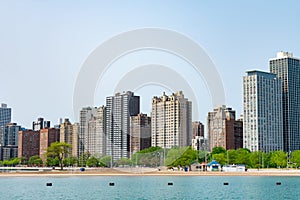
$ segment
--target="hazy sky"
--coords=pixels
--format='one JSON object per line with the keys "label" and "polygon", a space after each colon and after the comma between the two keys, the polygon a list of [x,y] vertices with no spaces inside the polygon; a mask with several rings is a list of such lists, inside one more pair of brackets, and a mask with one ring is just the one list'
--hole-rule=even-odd
{"label": "hazy sky", "polygon": [[[130,30],[148,27],[154,27],[176,31],[187,36],[199,44],[211,58],[219,71],[223,82],[226,94],[226,104],[236,110],[238,116],[242,111],[242,77],[248,69],[260,69],[268,72],[268,59],[276,56],[276,51],[288,51],[293,53],[295,57],[300,57],[300,36],[299,15],[300,5],[299,1],[269,1],[265,3],[261,1],[173,1],[131,1],[121,0],[115,1],[26,1],[0,0],[0,102],[6,103],[13,108],[13,121],[18,123],[30,129],[32,121],[39,117],[51,120],[53,124],[57,124],[59,118],[70,118],[73,123],[75,119],[73,111],[73,95],[76,79],[83,63],[93,51],[102,43],[114,36]],[[209,95],[203,80],[194,78],[189,66],[177,57],[168,54],[164,52],[144,51],[125,56],[110,68],[95,92],[94,106],[99,106],[105,104],[105,96],[113,95],[111,90],[117,83],[120,78],[134,66],[152,62],[173,65],[175,69],[187,79],[191,79],[190,86],[203,88],[203,94],[195,94],[201,99],[197,102],[200,111],[199,117],[195,119],[205,122],[206,115],[212,108]],[[142,110],[145,114],[150,112],[151,104],[151,97],[155,95],[160,96],[165,88],[157,86],[147,86],[135,92],[142,97]]]}

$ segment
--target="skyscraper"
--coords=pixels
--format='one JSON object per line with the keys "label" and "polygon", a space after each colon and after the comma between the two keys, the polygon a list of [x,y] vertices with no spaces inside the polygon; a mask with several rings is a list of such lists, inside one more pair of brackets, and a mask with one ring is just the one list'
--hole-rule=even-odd
{"label": "skyscraper", "polygon": [[239,119],[235,121],[234,126],[234,149],[244,148],[243,147],[243,120],[241,119]]}
{"label": "skyscraper", "polygon": [[92,116],[88,123],[88,135],[87,135],[85,144],[86,146],[86,151],[93,155],[95,155],[102,156],[106,154],[106,149],[105,124],[105,107],[103,106],[98,108],[97,109],[95,115]]}
{"label": "skyscraper", "polygon": [[68,118],[63,121],[65,122],[60,124],[60,142],[64,142],[72,145],[72,156],[74,157],[78,157],[78,143],[79,127],[79,123],[75,123],[72,125]]}
{"label": "skyscraper", "polygon": [[193,140],[196,136],[200,136],[204,137],[204,126],[201,122],[197,121],[193,121],[195,122],[192,122],[192,136]]}
{"label": "skyscraper", "polygon": [[88,132],[88,126],[89,122],[93,116],[95,116],[97,108],[95,107],[85,107],[81,109],[80,114],[80,129],[78,141],[78,152],[79,150],[78,156],[82,155],[86,150],[87,146]]}
{"label": "skyscraper", "polygon": [[136,116],[140,111],[140,96],[134,96],[133,92],[128,91],[121,94],[116,92],[115,96],[111,96],[106,98],[106,139],[107,137],[106,144],[106,155],[112,156],[114,161],[123,158],[128,158],[129,154],[130,126],[130,116]]}
{"label": "skyscraper", "polygon": [[11,108],[8,108],[7,105],[2,103],[0,109],[0,126],[4,126],[9,123],[11,122]]}
{"label": "skyscraper", "polygon": [[283,150],[283,146],[282,101],[282,91],[281,80],[278,79],[275,74],[258,71],[248,71],[246,76],[243,77],[243,138],[244,148],[247,148],[251,151],[262,151],[267,152],[279,150]]}
{"label": "skyscraper", "polygon": [[220,146],[228,150],[229,149],[235,149],[234,142],[234,133],[235,115],[235,111],[231,109],[233,108],[227,108],[224,104],[223,106],[217,107],[211,112],[208,113],[207,122],[207,130],[209,141],[209,147],[211,151],[214,147],[216,147]]}
{"label": "skyscraper", "polygon": [[158,146],[164,148],[171,148],[175,146],[183,147],[191,145],[192,141],[192,102],[185,98],[182,91],[167,96],[164,92],[161,97],[152,97],[151,127],[152,137],[152,146]]}
{"label": "skyscraper", "polygon": [[37,131],[38,131],[45,128],[50,128],[50,121],[44,121],[44,118],[38,118],[37,121],[33,122],[32,125],[32,130]]}
{"label": "skyscraper", "polygon": [[145,114],[139,114],[136,116],[131,116],[130,121],[130,156],[131,156],[136,152],[150,147],[151,145],[151,118]]}
{"label": "skyscraper", "polygon": [[0,146],[18,146],[18,133],[21,128],[20,126],[15,123],[9,123],[4,126],[0,126]]}
{"label": "skyscraper", "polygon": [[18,133],[21,128],[20,126],[19,126],[15,123],[9,123],[4,126],[0,126],[0,160],[8,160],[12,158],[14,158],[18,156]]}
{"label": "skyscraper", "polygon": [[282,80],[282,98],[283,128],[283,132],[284,150],[288,152],[300,149],[300,59],[294,58],[292,53],[284,52],[278,52],[276,58],[269,59],[270,72],[276,74],[279,79]]}

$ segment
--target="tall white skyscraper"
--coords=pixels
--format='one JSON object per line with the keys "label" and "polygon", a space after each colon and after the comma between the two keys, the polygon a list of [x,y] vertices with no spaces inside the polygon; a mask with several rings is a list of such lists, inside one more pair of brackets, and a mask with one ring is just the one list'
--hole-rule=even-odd
{"label": "tall white skyscraper", "polygon": [[121,158],[128,158],[130,149],[129,150],[130,142],[130,116],[135,116],[139,114],[140,104],[140,96],[134,96],[133,92],[128,91],[124,93],[118,93],[114,95],[116,96],[111,96],[106,98],[106,136],[107,140],[106,141],[106,155],[112,156],[114,161],[115,161]]}
{"label": "tall white skyscraper", "polygon": [[0,109],[0,126],[4,126],[9,123],[11,122],[11,108],[9,108],[8,109],[7,104],[3,104],[2,102]]}
{"label": "tall white skyscraper", "polygon": [[282,106],[283,118],[283,128],[284,150],[287,152],[289,152],[300,149],[300,59],[294,58],[292,53],[284,52],[278,52],[276,58],[269,59],[270,72],[276,74],[279,79],[282,80],[282,100],[283,108]]}
{"label": "tall white skyscraper", "polygon": [[152,137],[152,146],[158,146],[164,148],[171,148],[174,146],[178,146],[182,147],[191,145],[192,139],[192,102],[185,98],[182,91],[167,96],[164,92],[161,97],[152,97],[151,127]]}
{"label": "tall white skyscraper", "polygon": [[244,126],[243,131],[243,146],[251,151],[262,151],[267,152],[279,150],[283,150],[283,133],[282,100],[282,85],[281,80],[278,79],[275,74],[264,72],[253,70],[255,71],[248,71],[246,76],[243,77],[243,122]]}

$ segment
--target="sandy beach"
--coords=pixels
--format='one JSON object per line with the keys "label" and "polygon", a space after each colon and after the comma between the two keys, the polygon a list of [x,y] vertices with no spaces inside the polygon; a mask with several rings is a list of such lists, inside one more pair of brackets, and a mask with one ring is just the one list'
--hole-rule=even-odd
{"label": "sandy beach", "polygon": [[246,172],[207,172],[191,171],[187,172],[181,171],[173,171],[161,170],[163,171],[154,170],[154,171],[146,168],[142,169],[143,168],[137,169],[133,168],[127,169],[118,168],[110,169],[100,168],[102,169],[88,169],[82,172],[78,169],[79,170],[67,170],[61,171],[57,170],[49,171],[38,171],[32,172],[14,171],[0,172],[0,177],[20,177],[24,176],[28,177],[33,176],[300,176],[300,170],[290,169],[259,169],[261,170],[254,169],[250,169]]}

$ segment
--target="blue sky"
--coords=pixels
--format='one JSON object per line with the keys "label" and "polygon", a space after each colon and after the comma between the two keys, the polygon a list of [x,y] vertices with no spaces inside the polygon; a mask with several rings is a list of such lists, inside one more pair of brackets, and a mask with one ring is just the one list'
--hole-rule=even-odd
{"label": "blue sky", "polygon": [[[260,69],[268,72],[268,59],[276,56],[276,52],[281,50],[292,52],[295,57],[300,57],[300,36],[299,15],[300,4],[297,0],[277,1],[240,1],[236,0],[222,1],[120,1],[9,1],[0,0],[0,102],[6,103],[13,108],[13,121],[29,128],[32,121],[41,116],[56,124],[59,118],[69,118],[74,122],[73,103],[73,95],[76,79],[82,65],[93,50],[103,42],[120,33],[136,29],[148,27],[155,27],[177,31],[191,38],[202,47],[214,62],[221,76],[226,94],[226,104],[236,110],[238,116],[242,111],[242,77],[248,69]],[[188,71],[190,67],[172,56],[154,52],[143,52],[142,55],[148,60],[161,58],[161,62],[174,63],[174,69]],[[200,114],[195,120],[205,121],[206,113],[212,109],[208,93],[203,80],[199,80],[199,87],[203,88],[202,99],[197,102],[200,108]],[[153,95],[161,95],[163,88],[156,87],[147,88],[136,92],[143,98],[142,112],[150,113],[150,100]],[[130,66],[142,57],[137,53],[124,58],[111,69],[118,73],[119,66]],[[105,95],[113,95],[102,86],[95,93],[95,106],[99,106],[105,103]],[[115,84],[108,81],[104,87],[111,88]],[[105,80],[113,78],[109,76]]]}

